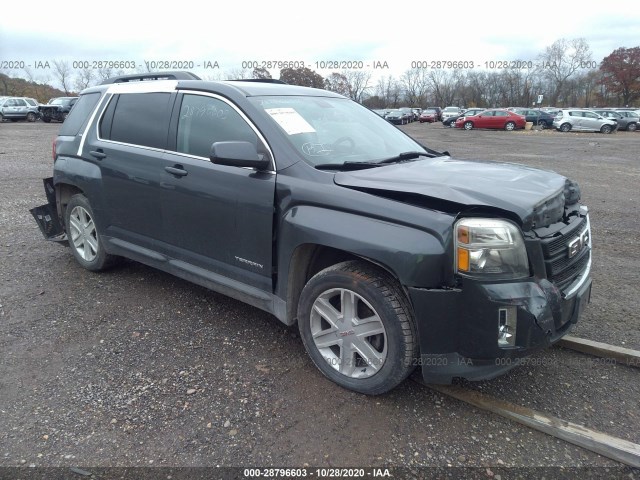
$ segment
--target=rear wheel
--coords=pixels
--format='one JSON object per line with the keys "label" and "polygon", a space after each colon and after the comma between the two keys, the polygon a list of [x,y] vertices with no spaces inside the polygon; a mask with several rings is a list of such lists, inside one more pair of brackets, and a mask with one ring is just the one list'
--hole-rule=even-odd
{"label": "rear wheel", "polygon": [[92,208],[87,198],[82,194],[76,194],[70,200],[65,211],[65,222],[68,241],[74,256],[80,265],[88,270],[95,271],[99,271],[104,269],[111,265],[116,257],[106,253],[102,240],[98,232]]}
{"label": "rear wheel", "polygon": [[469,130],[473,129],[473,123],[469,121],[464,123],[464,128],[465,130]]}
{"label": "rear wheel", "polygon": [[635,123],[629,123],[627,126],[626,130],[629,131],[636,131],[637,129],[637,124]]}
{"label": "rear wheel", "polygon": [[417,356],[417,336],[412,313],[405,295],[397,281],[384,271],[361,261],[348,261],[326,268],[311,278],[302,291],[298,308],[298,324],[302,340],[311,359],[324,375],[342,387],[361,393],[373,395],[384,393],[398,385],[412,372]]}
{"label": "rear wheel", "polygon": [[516,127],[515,123],[513,122],[507,122],[505,125],[505,130],[509,131],[513,131]]}
{"label": "rear wheel", "polygon": [[560,127],[560,131],[565,132],[569,132],[571,129],[571,125],[568,123],[563,123]]}
{"label": "rear wheel", "polygon": [[600,132],[604,134],[608,134],[612,132],[612,129],[610,125],[602,125]]}
{"label": "rear wheel", "polygon": [[28,122],[35,122],[37,118],[37,117],[34,112],[29,112],[26,118]]}
{"label": "rear wheel", "polygon": [[540,120],[538,124],[539,127],[544,130],[544,129],[548,128],[547,122],[543,120]]}

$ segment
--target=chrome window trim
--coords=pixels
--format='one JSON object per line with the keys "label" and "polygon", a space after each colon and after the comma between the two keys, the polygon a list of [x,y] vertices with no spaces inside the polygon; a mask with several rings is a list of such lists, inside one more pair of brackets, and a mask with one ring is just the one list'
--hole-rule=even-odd
{"label": "chrome window trim", "polygon": [[[80,135],[81,139],[77,153],[77,155],[81,158],[87,133],[94,123],[94,119],[100,110],[99,117],[101,119],[113,95],[106,92],[99,101],[94,110],[84,130]],[[100,125],[96,124],[96,136],[99,140],[103,140],[99,136],[99,126]]]}
{"label": "chrome window trim", "polygon": [[[265,137],[261,133],[254,124],[236,105],[220,95],[213,93],[194,90],[175,90],[177,89],[170,90],[153,88],[156,84],[150,85],[146,82],[138,82],[145,86],[130,90],[122,89],[117,91],[114,87],[121,84],[115,84],[109,88],[103,98],[108,98],[101,107],[96,107],[86,128],[82,135],[82,139],[78,151],[78,155],[81,156],[87,131],[92,124],[99,109],[100,111],[99,120],[96,124],[96,138],[100,141],[112,144],[128,146],[164,153],[165,152],[211,163],[209,158],[166,149],[160,149],[137,144],[132,144],[123,142],[104,139],[100,136],[99,123],[104,115],[108,105],[115,94],[148,93],[173,93],[174,91],[185,94],[191,94],[211,97],[221,101],[234,109],[253,131],[266,147],[270,155],[272,169],[263,171],[265,173],[276,174],[276,166],[275,157],[271,148]],[[255,168],[247,167],[241,167],[250,170],[256,170]],[[178,82],[170,81],[176,85]]]}

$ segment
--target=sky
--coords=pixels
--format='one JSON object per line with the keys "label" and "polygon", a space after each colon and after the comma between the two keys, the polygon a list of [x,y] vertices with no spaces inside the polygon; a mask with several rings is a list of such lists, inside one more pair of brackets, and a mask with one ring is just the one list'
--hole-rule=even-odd
{"label": "sky", "polygon": [[[96,69],[101,61],[119,61],[144,69],[148,66],[163,67],[162,61],[181,61],[183,66],[204,78],[220,78],[243,67],[243,62],[283,62],[294,61],[326,75],[345,66],[361,67],[373,71],[375,77],[386,75],[399,76],[416,62],[458,61],[474,62],[474,68],[485,68],[484,62],[533,60],[558,38],[586,38],[597,63],[616,48],[640,46],[640,8],[602,2],[523,2],[467,1],[437,2],[411,0],[379,2],[353,0],[288,1],[157,2],[147,6],[131,1],[98,2],[69,0],[58,2],[36,0],[28,2],[30,14],[24,12],[24,3],[14,2],[4,6],[0,15],[0,72],[25,77],[23,66],[29,68],[36,78],[52,77],[46,66],[58,59]],[[271,73],[277,76],[278,68],[270,68]]]}

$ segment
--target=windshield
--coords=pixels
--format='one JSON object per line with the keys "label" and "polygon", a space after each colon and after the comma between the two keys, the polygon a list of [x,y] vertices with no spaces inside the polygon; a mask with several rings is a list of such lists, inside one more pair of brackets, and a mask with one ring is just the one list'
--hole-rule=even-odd
{"label": "windshield", "polygon": [[49,104],[54,105],[65,105],[69,103],[70,103],[71,99],[65,98],[55,98],[50,101]]}
{"label": "windshield", "polygon": [[279,127],[291,143],[306,161],[312,165],[327,164],[357,161],[375,162],[387,159],[409,151],[425,151],[421,146],[384,119],[357,103],[345,98],[339,98],[304,96],[261,96],[248,98],[254,105],[264,111],[266,116]]}

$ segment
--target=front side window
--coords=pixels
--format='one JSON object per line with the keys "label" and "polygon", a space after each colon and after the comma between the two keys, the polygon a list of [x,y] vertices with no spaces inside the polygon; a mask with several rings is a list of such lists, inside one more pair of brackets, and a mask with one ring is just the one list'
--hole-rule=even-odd
{"label": "front side window", "polygon": [[202,157],[209,158],[211,149],[213,143],[223,141],[246,141],[252,143],[258,150],[258,138],[256,134],[238,112],[225,102],[213,97],[191,94],[185,94],[182,101],[178,123],[176,148],[178,152]]}
{"label": "front side window", "polygon": [[501,111],[496,111],[495,114],[495,116],[500,117],[504,117],[508,116],[507,112]]}

